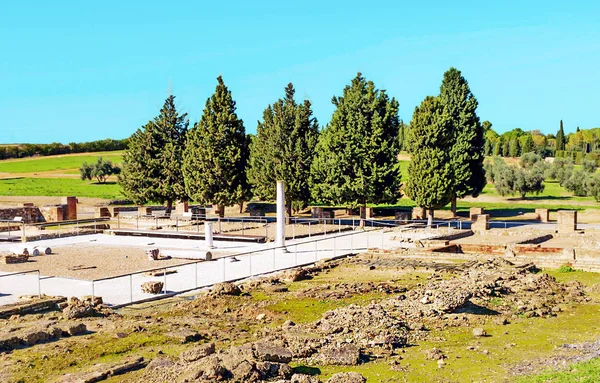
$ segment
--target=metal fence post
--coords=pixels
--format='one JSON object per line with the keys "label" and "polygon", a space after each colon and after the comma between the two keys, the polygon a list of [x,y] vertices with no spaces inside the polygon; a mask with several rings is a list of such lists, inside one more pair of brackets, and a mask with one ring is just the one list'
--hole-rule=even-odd
{"label": "metal fence post", "polygon": [[133,300],[133,289],[132,274],[129,274],[130,284],[130,301],[132,304]]}
{"label": "metal fence post", "polygon": [[338,219],[338,232],[341,233],[341,219]]}
{"label": "metal fence post", "polygon": [[292,224],[292,240],[295,240],[295,225],[297,220],[294,216],[294,222]]}
{"label": "metal fence post", "polygon": [[328,219],[324,218],[324,233],[326,236],[327,232],[327,220]]}
{"label": "metal fence post", "polygon": [[76,222],[76,235],[77,235],[81,234],[79,232],[79,223],[77,219]]}
{"label": "metal fence post", "polygon": [[298,261],[297,257],[298,255],[297,248],[297,244],[295,244],[294,247],[295,264],[296,267],[298,265]]}
{"label": "metal fence post", "polygon": [[[38,298],[41,298],[41,287],[40,272],[41,271],[37,270],[38,284]],[[93,299],[92,300],[93,302]]]}
{"label": "metal fence post", "polygon": [[139,230],[139,215],[140,214],[136,215],[136,230]]}
{"label": "metal fence post", "polygon": [[251,277],[253,275],[252,272],[252,254],[251,252],[248,256],[249,260],[249,276]]}
{"label": "metal fence post", "polygon": [[222,261],[223,265],[223,282],[227,281],[226,280],[226,258],[224,257],[222,258],[223,262]]}
{"label": "metal fence post", "polygon": [[355,234],[353,231],[350,236],[351,249],[351,253],[355,252],[353,250],[353,239]]}
{"label": "metal fence post", "polygon": [[168,293],[167,292],[167,268],[165,268],[164,271],[164,294]]}
{"label": "metal fence post", "polygon": [[308,224],[308,238],[312,237],[311,236],[311,221],[309,221]]}
{"label": "metal fence post", "polygon": [[58,223],[58,238],[60,238],[60,223]]}
{"label": "metal fence post", "polygon": [[195,287],[198,288],[198,262],[197,262],[193,265],[195,265]]}
{"label": "metal fence post", "polygon": [[120,229],[120,214],[117,215],[118,223],[118,229]]}
{"label": "metal fence post", "polygon": [[315,240],[315,263],[318,259],[318,240]]}
{"label": "metal fence post", "polygon": [[276,262],[275,247],[273,249],[272,255],[273,253],[273,271],[277,270],[276,269]]}
{"label": "metal fence post", "polygon": [[381,248],[383,251],[384,247],[384,228],[382,228],[381,233]]}
{"label": "metal fence post", "polygon": [[178,217],[176,217],[176,232],[178,232]]}
{"label": "metal fence post", "polygon": [[337,237],[335,235],[333,238],[333,257],[335,258],[337,253],[337,249],[336,242]]}
{"label": "metal fence post", "polygon": [[95,284],[94,280],[90,281],[92,282],[92,291],[91,295],[92,299],[91,298],[92,302],[92,306],[94,306],[95,300],[95,291],[94,284]]}
{"label": "metal fence post", "polygon": [[242,236],[244,236],[244,221],[242,218]]}

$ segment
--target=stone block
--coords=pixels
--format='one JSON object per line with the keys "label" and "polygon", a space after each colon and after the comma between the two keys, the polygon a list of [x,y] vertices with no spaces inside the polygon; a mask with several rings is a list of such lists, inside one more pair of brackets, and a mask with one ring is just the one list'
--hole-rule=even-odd
{"label": "stone block", "polygon": [[484,208],[475,207],[471,207],[469,216],[471,221],[473,222],[474,220],[474,216],[476,215],[480,215],[484,214]]}
{"label": "stone block", "polygon": [[471,231],[475,232],[480,232],[489,230],[489,222],[490,218],[489,214],[478,214],[472,217]]}
{"label": "stone block", "polygon": [[417,220],[421,220],[426,219],[426,210],[423,208],[419,207],[415,207],[412,211],[412,219]]}
{"label": "stone block", "polygon": [[66,206],[65,213],[63,220],[76,220],[77,218],[77,205],[78,201],[76,197],[72,196],[67,196],[69,197],[63,197],[61,203]]}
{"label": "stone block", "polygon": [[175,209],[175,213],[178,215],[182,215],[183,213],[187,213],[189,209],[189,206],[187,201],[181,201],[177,203]]}
{"label": "stone block", "polygon": [[408,211],[395,211],[395,219],[401,221],[407,221],[411,220],[412,217],[412,213]]}
{"label": "stone block", "polygon": [[549,222],[549,209],[539,208],[535,210],[536,216],[537,214],[537,219],[541,222]]}
{"label": "stone block", "polygon": [[95,210],[95,218],[98,218],[111,217],[111,214],[108,208],[106,207],[96,207]]}
{"label": "stone block", "polygon": [[558,233],[571,233],[577,231],[577,211],[557,211],[557,229]]}
{"label": "stone block", "polygon": [[323,216],[323,208],[321,207],[311,207],[311,218],[322,218]]}
{"label": "stone block", "polygon": [[140,206],[142,207],[138,207],[138,215],[141,216],[151,216],[152,214],[152,208],[150,207]]}
{"label": "stone block", "polygon": [[115,218],[119,215],[121,207],[116,207],[112,206],[108,208],[111,216],[114,218]]}

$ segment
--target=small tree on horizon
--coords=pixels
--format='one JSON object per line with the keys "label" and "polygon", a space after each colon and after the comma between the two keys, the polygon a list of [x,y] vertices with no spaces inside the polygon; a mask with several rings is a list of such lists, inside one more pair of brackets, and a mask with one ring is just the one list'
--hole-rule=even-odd
{"label": "small tree on horizon", "polygon": [[558,131],[556,135],[556,150],[565,150],[566,143],[565,140],[565,135],[563,127],[563,122],[564,121],[560,120],[560,126]]}

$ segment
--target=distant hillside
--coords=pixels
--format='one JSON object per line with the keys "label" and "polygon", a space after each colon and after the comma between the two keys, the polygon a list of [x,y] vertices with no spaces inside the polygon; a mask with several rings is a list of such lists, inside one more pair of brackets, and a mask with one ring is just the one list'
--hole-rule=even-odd
{"label": "distant hillside", "polygon": [[46,156],[67,154],[74,153],[83,153],[102,152],[123,150],[127,148],[128,144],[128,139],[117,140],[111,139],[100,140],[88,142],[63,144],[59,143],[43,144],[0,144],[0,160],[15,158],[23,158],[37,156]]}

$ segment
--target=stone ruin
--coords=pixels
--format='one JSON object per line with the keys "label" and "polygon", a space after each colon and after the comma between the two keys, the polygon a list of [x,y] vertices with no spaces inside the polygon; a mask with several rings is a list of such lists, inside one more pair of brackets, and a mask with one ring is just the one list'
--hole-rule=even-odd
{"label": "stone ruin", "polygon": [[77,220],[77,198],[72,196],[67,197],[62,197],[61,204],[51,205],[47,205],[39,207],[34,205],[33,203],[25,203],[20,207],[0,208],[0,220],[13,220],[17,217],[22,217],[22,222],[29,224],[35,223],[52,222],[58,222],[68,220]]}

